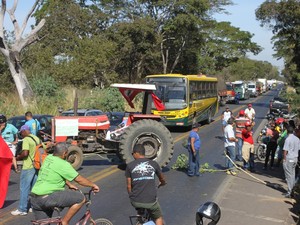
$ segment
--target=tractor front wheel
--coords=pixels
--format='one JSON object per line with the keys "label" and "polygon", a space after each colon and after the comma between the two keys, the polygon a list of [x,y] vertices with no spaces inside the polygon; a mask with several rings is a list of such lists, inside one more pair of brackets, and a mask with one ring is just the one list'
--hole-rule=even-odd
{"label": "tractor front wheel", "polygon": [[72,165],[74,169],[78,170],[81,166],[83,162],[83,153],[81,149],[77,146],[70,146],[68,149],[68,154],[66,160]]}
{"label": "tractor front wheel", "polygon": [[132,153],[133,147],[138,144],[142,144],[145,148],[145,157],[154,160],[162,167],[166,166],[169,163],[174,151],[174,146],[173,139],[169,130],[161,123],[157,121],[149,119],[143,119],[135,122],[125,129],[124,133],[121,138],[119,148],[121,159],[128,163],[134,160]]}

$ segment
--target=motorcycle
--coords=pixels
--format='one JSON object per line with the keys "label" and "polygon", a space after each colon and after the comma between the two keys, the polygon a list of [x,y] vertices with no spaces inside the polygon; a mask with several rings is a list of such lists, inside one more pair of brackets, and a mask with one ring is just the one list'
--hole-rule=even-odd
{"label": "motorcycle", "polygon": [[258,160],[263,161],[264,161],[266,157],[267,143],[269,142],[270,138],[271,137],[267,136],[267,128],[268,130],[267,124],[261,131],[257,139],[257,143],[259,143],[259,144],[255,151],[255,154]]}

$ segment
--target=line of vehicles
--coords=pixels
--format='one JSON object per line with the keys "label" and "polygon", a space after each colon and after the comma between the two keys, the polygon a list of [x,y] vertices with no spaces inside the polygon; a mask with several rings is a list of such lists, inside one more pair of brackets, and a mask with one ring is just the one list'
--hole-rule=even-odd
{"label": "line of vehicles", "polygon": [[220,101],[220,105],[224,105],[227,103],[231,103],[238,104],[240,99],[241,100],[246,100],[250,98],[251,97],[256,97],[266,92],[271,89],[276,87],[276,85],[282,82],[272,79],[274,80],[268,80],[264,78],[260,78],[255,81],[244,81],[240,80],[231,82],[226,82],[226,88],[218,91]]}

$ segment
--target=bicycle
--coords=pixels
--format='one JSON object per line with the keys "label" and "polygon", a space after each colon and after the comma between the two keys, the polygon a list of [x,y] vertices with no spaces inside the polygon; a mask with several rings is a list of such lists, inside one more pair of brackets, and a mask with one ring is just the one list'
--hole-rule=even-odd
{"label": "bicycle", "polygon": [[145,224],[150,225],[155,225],[155,224],[152,219],[147,209],[141,208],[136,208],[137,214],[138,215],[129,216],[131,224],[132,225],[141,225]]}
{"label": "bicycle", "polygon": [[[87,225],[85,224],[92,225],[113,225],[113,223],[107,219],[104,218],[92,219],[90,207],[91,203],[91,195],[92,191],[91,189],[88,193],[84,193],[84,194],[86,197],[86,203],[85,201],[86,207],[86,211],[84,215],[80,218],[76,224],[77,225]],[[57,217],[48,218],[37,220],[33,220],[31,221],[33,225],[45,225],[52,224],[61,225],[62,223],[62,218],[60,215],[61,209],[59,208],[54,208],[58,215]]]}

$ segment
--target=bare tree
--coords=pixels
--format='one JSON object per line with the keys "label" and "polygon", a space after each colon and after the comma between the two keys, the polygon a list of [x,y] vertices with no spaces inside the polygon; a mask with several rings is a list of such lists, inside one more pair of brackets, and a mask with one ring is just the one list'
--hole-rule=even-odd
{"label": "bare tree", "polygon": [[[29,19],[32,15],[37,9],[42,2],[41,0],[36,0],[30,11],[29,11],[24,20],[21,27],[15,16],[15,12],[18,4],[18,0],[15,0],[11,9],[7,9],[6,0],[2,0],[0,15],[0,50],[4,56],[16,86],[20,99],[21,103],[23,107],[27,107],[34,99],[34,94],[26,76],[24,69],[22,68],[20,54],[22,49],[38,40],[37,32],[43,27],[45,23],[45,19],[43,19],[31,30],[29,34],[25,36],[24,32],[27,26]],[[15,39],[13,43],[9,43],[9,40],[6,39],[4,31],[4,19],[7,12],[13,25],[14,31]]]}

